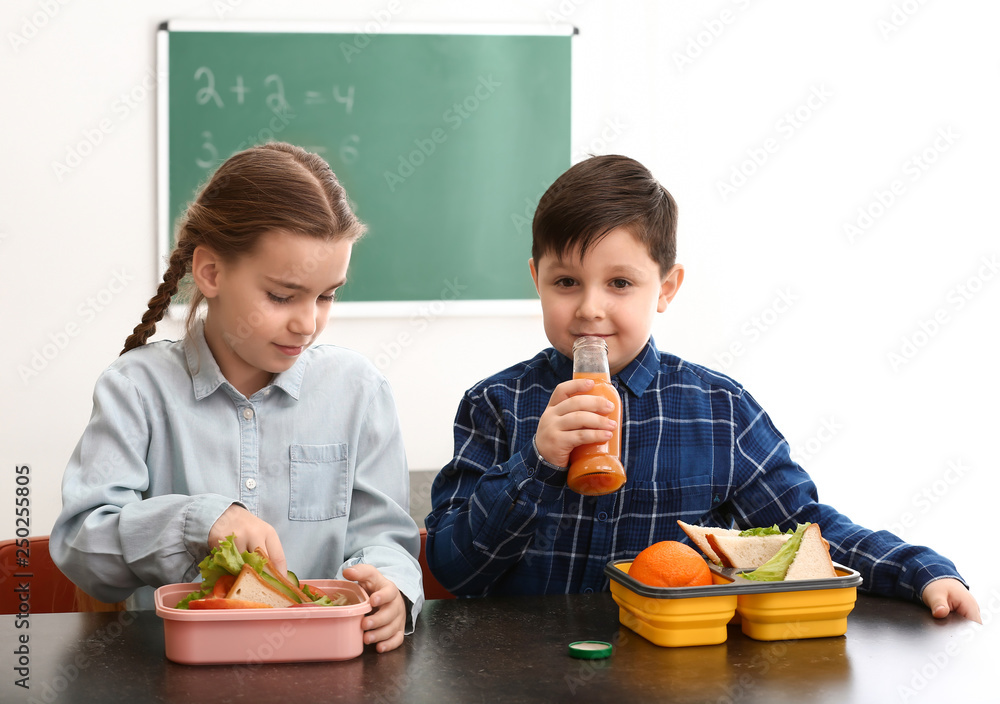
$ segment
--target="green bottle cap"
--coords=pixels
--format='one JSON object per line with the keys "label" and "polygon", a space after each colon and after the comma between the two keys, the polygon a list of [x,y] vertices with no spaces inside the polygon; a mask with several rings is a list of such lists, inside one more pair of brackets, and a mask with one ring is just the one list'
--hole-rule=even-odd
{"label": "green bottle cap", "polygon": [[610,657],[612,653],[612,644],[602,641],[578,641],[569,644],[568,648],[568,652],[571,657],[582,659],[601,659]]}

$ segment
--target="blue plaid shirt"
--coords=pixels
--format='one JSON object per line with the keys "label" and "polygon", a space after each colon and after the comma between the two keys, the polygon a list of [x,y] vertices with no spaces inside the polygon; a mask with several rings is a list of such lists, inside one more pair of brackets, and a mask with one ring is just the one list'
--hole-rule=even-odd
{"label": "blue plaid shirt", "polygon": [[889,532],[864,529],[818,499],[814,481],[789,456],[789,446],[756,401],[733,379],[658,351],[651,339],[637,357],[612,380],[622,397],[622,460],[629,478],[621,491],[600,497],[583,497],[566,488],[566,470],[540,459],[533,442],[538,421],[556,385],[572,377],[572,361],[551,348],[477,384],[463,396],[455,422],[455,457],[437,476],[432,487],[432,511],[427,517],[427,559],[434,576],[455,595],[579,593],[608,589],[609,581],[602,571],[609,560],[629,559],[658,540],[687,540],[675,521],[714,526],[746,528],[776,524],[784,530],[806,521],[819,523],[834,560],[860,571],[866,591],[915,600],[930,581],[947,576],[961,579],[951,562],[930,549],[908,544]]}

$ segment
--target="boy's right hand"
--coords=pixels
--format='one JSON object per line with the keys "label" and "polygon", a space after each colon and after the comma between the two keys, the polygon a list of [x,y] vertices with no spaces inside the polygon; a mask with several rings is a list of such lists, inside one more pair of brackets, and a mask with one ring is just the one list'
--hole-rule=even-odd
{"label": "boy's right hand", "polygon": [[568,467],[570,452],[579,445],[609,441],[616,423],[604,415],[614,410],[614,405],[605,398],[588,394],[595,382],[590,379],[574,379],[560,384],[555,388],[547,406],[539,420],[535,438],[536,451],[544,460],[558,467]]}
{"label": "boy's right hand", "polygon": [[221,541],[231,535],[235,535],[234,545],[241,552],[252,552],[259,547],[265,551],[271,564],[283,574],[287,571],[286,559],[278,535],[272,526],[238,504],[231,504],[210,529],[208,541],[210,549],[218,546]]}

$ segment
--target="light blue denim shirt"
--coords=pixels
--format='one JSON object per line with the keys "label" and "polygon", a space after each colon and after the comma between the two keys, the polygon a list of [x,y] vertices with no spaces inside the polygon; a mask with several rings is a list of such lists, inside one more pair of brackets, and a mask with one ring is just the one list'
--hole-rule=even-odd
{"label": "light blue denim shirt", "polygon": [[224,378],[209,349],[200,326],[184,340],[151,343],[122,355],[97,379],[92,417],[66,469],[62,487],[63,509],[51,533],[50,552],[61,570],[92,596],[111,603],[130,597],[129,608],[151,608],[153,588],[164,584],[200,580],[198,564],[207,554],[209,528],[236,501],[277,529],[290,568],[302,579],[339,578],[343,568],[360,562],[376,566],[412,604],[407,626],[411,629],[423,602],[417,526],[407,512],[409,488],[407,465],[394,401],[386,379],[361,355],[337,346],[320,345],[307,349],[290,369],[275,376],[270,384],[247,399]]}

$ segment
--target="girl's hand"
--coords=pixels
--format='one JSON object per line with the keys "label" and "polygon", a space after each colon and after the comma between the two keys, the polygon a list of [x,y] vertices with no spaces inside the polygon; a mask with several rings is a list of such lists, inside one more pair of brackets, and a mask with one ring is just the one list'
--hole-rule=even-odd
{"label": "girl's hand", "polygon": [[590,379],[574,379],[560,384],[555,388],[547,406],[540,418],[535,437],[535,446],[538,453],[546,462],[559,467],[568,467],[570,452],[579,445],[610,441],[615,422],[604,415],[614,410],[614,405],[604,397],[587,394],[596,383]]}
{"label": "girl's hand", "polygon": [[252,552],[259,547],[265,551],[272,566],[282,574],[287,572],[286,559],[278,535],[272,526],[237,504],[231,504],[213,525],[209,533],[209,548],[217,547],[222,540],[235,533],[235,546],[240,551]]}
{"label": "girl's hand", "polygon": [[344,569],[343,574],[346,579],[358,582],[368,593],[373,610],[363,618],[364,644],[377,643],[376,650],[381,653],[390,651],[403,643],[406,614],[406,606],[405,601],[395,584],[382,575],[374,566],[367,564],[360,564]]}
{"label": "girl's hand", "polygon": [[970,620],[982,624],[981,617],[978,603],[969,590],[958,580],[951,578],[942,578],[934,581],[927,585],[922,594],[922,599],[931,611],[934,618],[943,618],[954,612]]}

